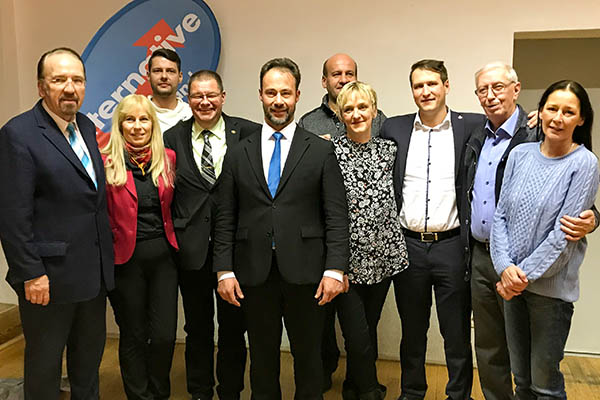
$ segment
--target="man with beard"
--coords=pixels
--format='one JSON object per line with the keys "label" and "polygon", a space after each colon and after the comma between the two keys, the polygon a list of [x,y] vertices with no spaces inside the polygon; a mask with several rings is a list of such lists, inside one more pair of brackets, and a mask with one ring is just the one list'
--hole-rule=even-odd
{"label": "man with beard", "polygon": [[[220,177],[224,157],[239,141],[260,128],[259,124],[243,119],[226,115],[221,111],[226,98],[221,77],[215,72],[201,69],[190,76],[188,100],[193,114],[193,119],[180,122],[164,133],[165,145],[177,153],[175,191],[172,209],[179,250],[176,256],[179,273],[179,283],[185,312],[186,350],[185,354],[187,386],[192,398],[205,400],[213,398],[214,374],[214,302],[213,292],[216,288],[216,276],[213,272],[212,263],[214,217],[217,204],[216,195],[221,181]],[[240,308],[231,305],[217,296],[218,346],[216,373],[219,383],[217,390],[220,399],[238,399],[243,388],[246,357],[245,329],[244,318]]]}
{"label": "man with beard", "polygon": [[67,346],[67,368],[71,383],[72,399],[96,399],[100,396],[98,370],[104,349],[105,331],[106,291],[114,289],[114,264],[112,236],[107,213],[104,169],[95,138],[95,126],[86,116],[78,112],[84,99],[86,80],[84,65],[79,55],[70,48],[58,48],[41,55],[37,70],[37,86],[41,100],[30,110],[11,119],[0,131],[0,184],[5,189],[0,197],[0,238],[9,268],[7,279],[17,294],[22,325],[25,339],[24,380],[25,399],[35,400],[58,399],[63,349]]}
{"label": "man with beard", "polygon": [[179,57],[175,51],[168,49],[160,48],[153,52],[148,62],[148,77],[152,90],[152,94],[149,98],[154,106],[156,110],[162,133],[178,123],[180,121],[190,119],[192,115],[189,105],[177,97],[177,93],[178,85],[182,82],[181,61]]}
{"label": "man with beard", "polygon": [[296,63],[286,58],[277,58],[267,62],[261,69],[259,97],[263,105],[265,122],[257,133],[244,140],[229,153],[223,167],[215,231],[214,269],[219,273],[218,293],[230,303],[244,308],[250,345],[252,397],[259,399],[281,399],[281,391],[279,382],[282,317],[286,325],[295,367],[296,399],[321,399],[322,377],[321,346],[324,312],[322,307],[343,290],[343,273],[347,269],[349,253],[348,217],[343,179],[330,142],[322,140],[293,123],[294,113],[299,96],[300,73]]}
{"label": "man with beard", "polygon": [[[339,136],[346,133],[345,124],[337,119],[336,111],[337,107],[336,103],[337,97],[344,85],[357,80],[357,64],[349,55],[340,53],[332,56],[326,60],[323,65],[322,85],[327,91],[323,98],[320,106],[302,116],[298,122],[298,126],[328,139],[334,136]],[[382,111],[378,109],[377,116],[373,119],[372,126],[372,136],[378,136],[381,127],[386,118]],[[335,346],[335,352],[337,352],[335,359],[335,366],[339,355],[335,341],[328,346]]]}

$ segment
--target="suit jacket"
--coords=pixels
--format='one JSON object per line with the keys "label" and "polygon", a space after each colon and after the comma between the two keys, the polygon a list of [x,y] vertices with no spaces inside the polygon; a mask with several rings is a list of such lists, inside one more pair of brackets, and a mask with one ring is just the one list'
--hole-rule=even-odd
{"label": "suit jacket", "polygon": [[[485,118],[482,114],[462,113],[451,111],[451,124],[454,137],[454,166],[456,201],[459,217],[462,222],[462,212],[463,186],[465,169],[463,169],[465,148],[467,142],[473,131],[480,127]],[[398,210],[402,209],[402,191],[405,172],[407,155],[415,120],[416,114],[410,114],[390,118],[386,120],[382,128],[381,137],[394,140],[397,145],[397,151],[395,167],[395,176],[394,181]],[[461,222],[461,235],[466,227]]]}
{"label": "suit jacket", "polygon": [[[200,270],[205,263],[209,250],[209,245],[214,225],[214,216],[216,212],[216,194],[221,180],[220,176],[212,187],[201,175],[193,155],[191,135],[194,118],[181,122],[165,132],[164,136],[165,146],[177,152],[175,191],[172,208],[175,232],[180,249],[177,255],[178,264],[180,268],[188,270]],[[245,138],[258,129],[260,125],[242,118],[230,117],[223,114],[225,124],[227,151],[235,147],[241,139]]]}
{"label": "suit jacket", "polygon": [[293,284],[315,284],[319,282],[325,269],[347,270],[349,255],[349,241],[347,208],[344,183],[331,143],[297,126],[282,173],[276,195],[272,197],[267,185],[262,163],[260,131],[241,142],[225,159],[221,180],[215,231],[214,271],[233,270],[241,285],[254,286],[264,283],[271,269],[274,241],[278,267],[283,280]]}
{"label": "suit jacket", "polygon": [[76,120],[84,141],[89,151],[97,179],[97,189],[63,134],[49,115],[43,108],[40,100],[32,109],[11,119],[0,131],[0,185],[3,189],[0,199],[0,237],[9,268],[7,280],[20,295],[24,293],[24,281],[47,274],[50,281],[50,302],[55,303],[67,303],[83,301],[96,297],[100,292],[103,280],[106,289],[111,290],[114,286],[114,263],[111,231],[107,214],[105,178],[102,162],[95,138],[95,126],[84,114],[77,113]]}
{"label": "suit jacket", "polygon": [[[113,243],[115,258],[115,264],[123,264],[129,260],[133,254],[135,247],[136,241],[138,214],[138,202],[136,188],[132,171],[128,170],[126,184],[122,186],[107,185],[107,203],[108,213],[113,235]],[[178,249],[177,243],[173,227],[173,223],[171,215],[171,207],[174,191],[172,186],[166,186],[162,177],[159,177],[158,193],[161,206],[161,210],[165,233],[168,240],[172,247]],[[176,160],[176,154],[171,150],[166,148],[166,153],[170,162],[174,167]],[[106,161],[106,156],[102,155],[103,160]]]}

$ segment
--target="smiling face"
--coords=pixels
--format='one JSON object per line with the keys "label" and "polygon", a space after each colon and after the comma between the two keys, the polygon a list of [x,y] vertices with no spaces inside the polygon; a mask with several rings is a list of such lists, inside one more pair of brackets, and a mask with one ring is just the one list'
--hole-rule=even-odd
{"label": "smiling face", "polygon": [[214,126],[222,115],[222,108],[225,101],[226,93],[220,90],[218,83],[215,79],[201,79],[193,81],[189,87],[189,93],[188,98],[191,109],[196,122],[204,129],[209,129]]}
{"label": "smiling face", "polygon": [[556,90],[549,95],[540,113],[540,118],[542,122],[542,129],[546,139],[550,142],[573,142],[573,133],[576,127],[583,125],[584,120],[581,116],[580,107],[580,102],[576,95],[568,90]]}
{"label": "smiling face", "polygon": [[259,98],[263,105],[265,120],[273,129],[280,130],[293,121],[296,105],[299,99],[300,91],[296,89],[296,83],[295,79],[287,69],[273,68],[265,73],[262,80],[262,86],[259,90]]}
{"label": "smiling face", "polygon": [[364,97],[358,92],[351,93],[346,102],[342,107],[341,114],[347,130],[348,135],[352,136],[368,134],[370,137],[372,120],[376,115],[376,110],[373,104],[370,103],[369,99]]}
{"label": "smiling face", "polygon": [[421,116],[429,114],[435,114],[446,108],[446,96],[449,91],[449,81],[442,82],[440,74],[436,72],[424,69],[415,69],[412,73],[411,77],[413,98],[415,103],[420,110]]}
{"label": "smiling face", "polygon": [[329,100],[335,102],[340,91],[346,84],[357,80],[356,65],[353,59],[344,54],[336,54],[326,61],[325,67],[327,74],[322,77],[322,85],[327,91]]}
{"label": "smiling face", "polygon": [[85,76],[82,63],[74,56],[68,53],[56,53],[48,56],[44,61],[43,74],[43,78],[38,81],[38,91],[40,96],[51,111],[66,121],[70,122],[73,121],[77,112],[81,106],[85,96]]}
{"label": "smiling face", "polygon": [[167,98],[175,95],[179,84],[182,82],[182,74],[177,67],[177,63],[160,56],[152,58],[152,64],[148,72],[148,77],[151,85],[153,96]]}
{"label": "smiling face", "polygon": [[125,141],[134,147],[142,147],[146,145],[150,142],[152,136],[153,126],[152,120],[146,109],[140,104],[133,104],[125,115],[121,125],[121,130]]}
{"label": "smiling face", "polygon": [[519,82],[511,82],[507,76],[507,71],[503,68],[494,68],[484,71],[477,77],[476,84],[476,93],[483,109],[487,117],[496,129],[502,125],[512,115],[516,108],[516,104],[520,91],[521,86]]}

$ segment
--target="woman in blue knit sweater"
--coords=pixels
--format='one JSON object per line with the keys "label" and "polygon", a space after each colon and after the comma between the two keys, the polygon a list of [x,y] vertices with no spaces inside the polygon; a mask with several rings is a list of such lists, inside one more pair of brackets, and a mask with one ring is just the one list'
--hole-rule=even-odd
{"label": "woman in blue knit sweater", "polygon": [[579,297],[578,271],[583,259],[587,244],[585,238],[576,242],[568,241],[560,227],[560,218],[565,215],[577,215],[592,207],[598,187],[599,177],[597,157],[591,152],[591,132],[593,113],[588,95],[583,87],[575,81],[554,82],[543,94],[538,109],[543,135],[543,142],[520,144],[509,154],[500,197],[494,219],[491,238],[491,256],[496,270],[501,279],[497,286],[498,291],[505,300],[506,329],[512,369],[515,379],[517,399],[566,399],[563,376],[559,369],[570,327],[574,303]]}

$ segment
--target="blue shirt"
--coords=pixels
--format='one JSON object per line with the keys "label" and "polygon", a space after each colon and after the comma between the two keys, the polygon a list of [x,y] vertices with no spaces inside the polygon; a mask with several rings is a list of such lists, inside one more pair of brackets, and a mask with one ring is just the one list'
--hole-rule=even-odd
{"label": "blue shirt", "polygon": [[482,148],[477,166],[472,194],[471,209],[471,232],[473,237],[480,242],[489,242],[492,223],[496,206],[495,199],[495,184],[497,167],[513,136],[518,122],[519,109],[517,107],[511,116],[494,132],[489,119],[486,123],[485,128],[487,136]]}

